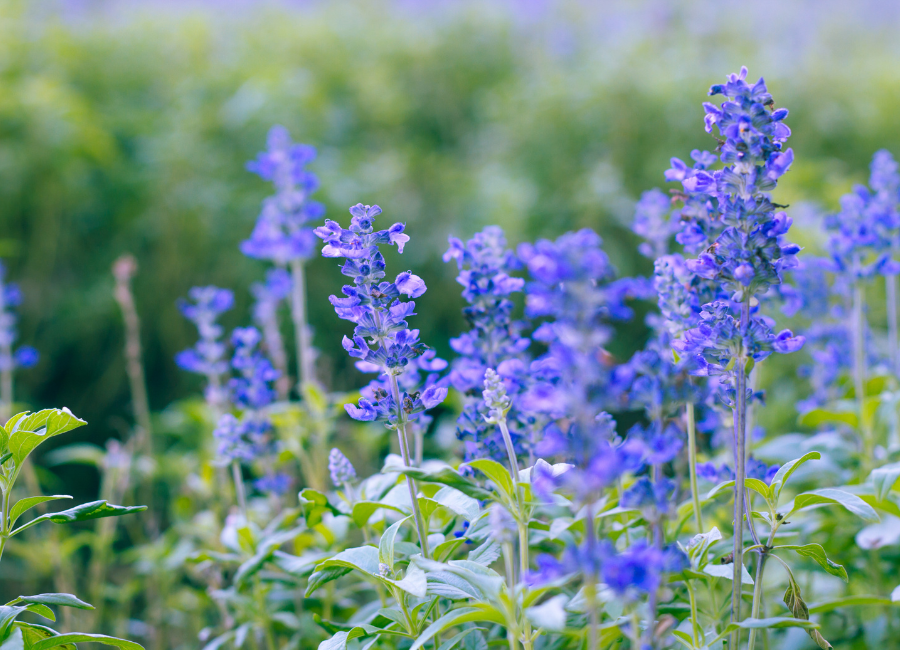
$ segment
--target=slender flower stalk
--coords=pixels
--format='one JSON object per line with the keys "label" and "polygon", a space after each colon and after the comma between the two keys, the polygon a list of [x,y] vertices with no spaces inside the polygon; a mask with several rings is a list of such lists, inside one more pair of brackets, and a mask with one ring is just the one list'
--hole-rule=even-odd
{"label": "slender flower stalk", "polygon": [[292,291],[291,296],[291,313],[295,333],[298,365],[298,391],[302,391],[305,382],[316,382],[314,367],[314,352],[312,348],[307,320],[305,267],[304,262],[299,259],[291,260]]}
{"label": "slender flower stalk", "polygon": [[135,304],[131,282],[137,271],[137,261],[132,255],[126,254],[118,258],[112,267],[116,283],[114,295],[122,311],[126,337],[125,346],[126,368],[130,384],[134,414],[138,427],[138,441],[137,448],[146,455],[152,454],[152,431],[150,413],[143,362],[140,332],[140,321]]}
{"label": "slender flower stalk", "polygon": [[696,421],[694,404],[688,401],[685,405],[685,412],[688,443],[688,459],[690,484],[694,515],[697,530],[698,534],[704,532],[702,513],[700,502],[697,473],[697,450]]}
{"label": "slender flower stalk", "polygon": [[6,423],[12,414],[14,399],[14,373],[17,368],[27,368],[36,364],[39,358],[38,352],[32,346],[24,346],[14,349],[15,343],[18,336],[16,328],[17,317],[13,309],[21,303],[22,295],[17,285],[6,281],[6,267],[0,262],[0,423]]}
{"label": "slender flower stalk", "polygon": [[[427,287],[422,279],[408,271],[399,274],[393,282],[385,282],[385,263],[379,245],[394,244],[401,254],[410,236],[403,234],[404,224],[396,223],[388,230],[374,231],[374,218],[382,212],[380,207],[358,204],[349,209],[352,216],[350,228],[346,230],[330,219],[314,233],[326,242],[321,253],[328,258],[345,258],[341,272],[354,280],[354,284],[342,287],[343,297],[331,296],[330,300],[338,316],[355,324],[353,338],[344,337],[343,346],[350,356],[357,359],[357,368],[365,372],[377,371],[386,378],[387,387],[380,385],[373,389],[370,397],[360,398],[358,405],[346,404],[345,408],[351,417],[360,421],[382,421],[389,428],[397,431],[401,455],[406,466],[412,466],[408,438],[408,425],[411,419],[443,402],[447,395],[447,388],[435,383],[427,384],[421,392],[412,387],[401,389],[399,379],[409,370],[418,369],[413,361],[428,357],[430,350],[418,340],[418,330],[410,330],[405,319],[414,314],[415,303],[400,297],[416,298],[424,294]],[[412,509],[423,557],[428,558],[428,527],[419,507],[416,480],[406,475]]]}

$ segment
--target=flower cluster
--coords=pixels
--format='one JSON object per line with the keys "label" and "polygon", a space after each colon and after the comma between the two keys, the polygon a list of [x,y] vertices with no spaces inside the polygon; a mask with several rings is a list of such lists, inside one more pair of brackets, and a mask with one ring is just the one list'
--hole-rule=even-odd
{"label": "flower cluster", "polygon": [[196,325],[200,338],[194,346],[177,354],[175,360],[177,365],[184,370],[206,376],[207,380],[206,396],[208,404],[221,406],[227,402],[227,396],[222,385],[221,377],[228,371],[228,363],[225,357],[227,346],[221,339],[224,330],[217,322],[219,316],[233,306],[234,298],[232,291],[212,286],[192,288],[189,292],[189,300],[179,300],[178,308],[186,318]]}
{"label": "flower cluster", "polygon": [[635,208],[635,215],[632,225],[633,232],[645,240],[638,249],[641,254],[652,259],[660,258],[668,252],[668,248],[671,237],[681,231],[681,225],[672,212],[671,199],[664,193],[656,188],[643,193]]}
{"label": "flower cluster", "polygon": [[279,306],[290,294],[292,287],[292,282],[290,274],[282,268],[273,268],[267,273],[265,282],[251,284],[251,291],[255,300],[253,308],[253,318],[262,331],[267,352],[276,367],[283,375],[287,366],[287,360],[279,324],[278,315]]}
{"label": "flower cluster", "polygon": [[307,224],[324,216],[324,206],[308,198],[318,187],[318,180],[314,174],[306,170],[306,166],[315,159],[316,151],[312,146],[293,143],[287,130],[280,126],[275,126],[268,133],[268,149],[247,165],[248,170],[273,183],[276,189],[276,194],[264,200],[260,215],[249,239],[241,243],[241,252],[250,257],[268,260],[281,264],[297,259],[306,259],[312,255],[315,245],[315,236]]}
{"label": "flower cluster", "polygon": [[261,338],[259,331],[251,326],[244,328],[237,328],[233,331],[231,340],[234,350],[232,365],[239,375],[230,380],[229,385],[233,403],[241,409],[258,410],[270,404],[277,396],[271,385],[279,376],[279,372],[273,368],[270,362],[258,349]]}
{"label": "flower cluster", "polygon": [[329,473],[332,483],[336,486],[341,486],[354,482],[357,477],[355,469],[347,457],[338,448],[334,448],[330,451],[328,465]]}
{"label": "flower cluster", "polygon": [[[511,276],[523,266],[513,252],[506,248],[506,240],[501,227],[489,226],[464,243],[456,238],[450,237],[450,245],[443,258],[446,263],[455,259],[459,270],[457,280],[463,287],[462,295],[468,304],[462,311],[471,329],[449,343],[458,356],[453,362],[449,380],[456,389],[467,394],[463,409],[457,421],[457,434],[464,444],[466,461],[481,456],[503,461],[508,454],[497,426],[486,421],[488,415],[483,402],[475,392],[482,387],[487,369],[496,369],[511,398],[517,397],[528,382],[526,351],[531,341],[522,335],[525,323],[511,319],[514,306],[510,296],[522,290],[525,280]],[[534,427],[534,418],[522,412],[517,406],[517,399],[512,399],[512,409],[507,415],[511,436],[519,453],[526,453]]]}
{"label": "flower cluster", "polygon": [[401,253],[409,237],[403,233],[404,225],[396,222],[389,230],[375,231],[373,225],[375,217],[381,213],[381,207],[358,204],[349,209],[352,217],[349,230],[330,220],[315,230],[315,234],[324,240],[323,257],[345,258],[341,270],[344,275],[353,279],[355,284],[343,286],[343,299],[331,295],[330,300],[338,316],[355,324],[353,339],[344,336],[343,345],[348,354],[363,364],[362,369],[369,371],[376,368],[392,379],[392,390],[376,389],[373,399],[361,398],[358,406],[346,405],[347,412],[355,419],[365,421],[384,421],[391,427],[441,403],[447,395],[447,388],[433,383],[421,392],[404,390],[401,396],[395,379],[416,359],[426,354],[427,347],[419,341],[418,330],[409,330],[406,318],[414,315],[415,303],[411,300],[402,301],[401,296],[416,298],[424,294],[427,287],[422,279],[408,271],[399,274],[392,283],[385,281],[385,263],[379,245],[394,244]]}
{"label": "flower cluster", "polygon": [[11,372],[16,368],[27,368],[35,365],[38,361],[39,355],[36,349],[30,346],[21,346],[14,350],[14,345],[17,338],[16,323],[17,318],[13,310],[21,301],[21,292],[16,284],[6,282],[6,269],[0,262],[0,372]]}

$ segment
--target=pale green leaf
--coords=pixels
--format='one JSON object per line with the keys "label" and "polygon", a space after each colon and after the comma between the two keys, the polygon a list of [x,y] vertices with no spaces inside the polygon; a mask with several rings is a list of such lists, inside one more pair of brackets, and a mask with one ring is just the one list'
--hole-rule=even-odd
{"label": "pale green leaf", "polygon": [[39,516],[14,530],[11,535],[15,535],[43,521],[50,521],[56,524],[64,524],[114,516],[120,516],[140,512],[147,510],[147,506],[122,506],[108,504],[105,499],[79,505],[67,510],[54,513],[49,513]]}
{"label": "pale green leaf", "polygon": [[47,650],[47,649],[74,643],[97,643],[118,648],[125,650],[143,650],[143,646],[134,642],[104,635],[79,633],[70,633],[60,635],[39,641],[33,645],[30,650]]}
{"label": "pale green leaf", "polygon": [[882,466],[872,471],[870,477],[875,488],[875,493],[879,501],[885,500],[900,477],[900,462]]}
{"label": "pale green leaf", "polygon": [[20,499],[10,510],[10,516],[9,527],[13,528],[17,519],[29,509],[39,504],[55,500],[66,499],[71,499],[72,497],[68,495],[54,495],[52,496],[37,496]]}
{"label": "pale green leaf", "polygon": [[846,570],[842,565],[835,563],[828,559],[822,546],[814,543],[804,545],[787,545],[774,547],[777,549],[786,549],[795,551],[802,556],[811,558],[829,573],[841,578],[848,583],[848,576]]}
{"label": "pale green leaf", "polygon": [[821,459],[821,454],[815,450],[807,453],[800,457],[790,461],[781,466],[776,474],[771,481],[770,485],[774,499],[777,502],[783,488],[789,478],[799,466],[808,461]]}
{"label": "pale green leaf", "polygon": [[515,488],[509,471],[502,464],[490,459],[478,459],[467,463],[469,466],[481,472],[491,480],[497,488],[507,495],[510,500],[514,500],[515,496]]}
{"label": "pale green leaf", "polygon": [[36,447],[50,438],[87,424],[86,422],[73,415],[69,410],[65,409],[46,409],[33,414],[23,413],[14,416],[8,421],[6,426],[9,433],[8,447],[17,465],[21,465],[24,460]]}
{"label": "pale green leaf", "polygon": [[394,548],[397,535],[401,527],[410,517],[405,517],[392,525],[384,532],[380,539],[378,553],[380,562],[388,566],[392,572],[394,569]]}
{"label": "pale green leaf", "polygon": [[873,508],[857,496],[843,491],[831,488],[825,488],[798,495],[795,499],[789,515],[806,508],[824,504],[837,504],[842,506],[850,512],[869,522],[876,522],[881,520]]}

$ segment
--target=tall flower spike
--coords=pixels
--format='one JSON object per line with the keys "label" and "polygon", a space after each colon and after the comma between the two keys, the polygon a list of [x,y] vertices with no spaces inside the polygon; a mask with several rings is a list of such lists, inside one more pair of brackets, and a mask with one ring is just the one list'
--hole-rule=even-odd
{"label": "tall flower spike", "polygon": [[[457,281],[463,288],[462,295],[468,304],[462,311],[471,329],[451,340],[450,345],[458,355],[453,361],[449,379],[456,389],[466,394],[466,400],[457,422],[457,436],[463,441],[466,461],[479,457],[487,457],[502,461],[507,455],[504,441],[497,427],[486,422],[487,410],[477,393],[481,388],[488,368],[496,368],[511,396],[518,396],[529,382],[527,370],[528,357],[526,351],[531,341],[521,334],[526,324],[512,319],[514,307],[511,296],[523,289],[524,280],[512,276],[523,266],[512,251],[506,248],[506,241],[502,228],[490,226],[464,242],[452,236],[449,241],[450,246],[443,257],[445,262],[456,261],[459,271]],[[530,449],[535,428],[534,418],[526,416],[514,406],[508,415],[510,433],[519,455],[526,454]]]}
{"label": "tall flower spike", "polygon": [[[698,368],[694,373],[718,377],[721,400],[733,409],[735,470],[734,509],[734,574],[732,604],[732,621],[741,621],[741,573],[743,562],[744,488],[745,481],[747,404],[752,394],[746,380],[753,365],[775,351],[781,353],[793,352],[803,346],[803,339],[786,330],[776,335],[772,330],[773,321],[755,313],[758,309],[757,296],[782,283],[783,272],[795,266],[799,247],[784,240],[793,220],[778,210],[768,194],[793,162],[793,151],[783,147],[791,131],[783,122],[789,111],[776,108],[762,78],[752,86],[746,82],[747,68],[742,68],[740,73],[730,75],[726,83],[710,87],[709,96],[724,95],[722,104],[705,103],[707,133],[717,129],[721,138],[718,149],[723,168],[711,170],[716,158],[702,153],[691,154],[696,162],[692,169],[678,159],[672,159],[672,168],[665,173],[668,181],[681,181],[683,205],[679,215],[684,228],[676,239],[699,257],[685,261],[688,271],[727,292],[728,300],[715,299],[702,305],[699,325],[685,332],[675,346],[684,356],[692,356]],[[738,647],[740,632],[735,632],[730,646]]]}
{"label": "tall flower spike", "polygon": [[215,408],[222,409],[227,402],[227,395],[222,384],[222,377],[228,370],[228,363],[225,357],[226,345],[220,340],[223,332],[222,328],[217,322],[219,316],[233,306],[233,293],[229,290],[209,286],[192,288],[189,292],[189,299],[178,301],[178,308],[187,319],[194,323],[197,328],[200,338],[194,346],[177,354],[175,360],[177,365],[184,370],[206,376],[207,380],[206,395],[207,402]]}
{"label": "tall flower spike", "polygon": [[[338,316],[355,324],[353,339],[344,336],[343,346],[350,356],[364,363],[364,368],[378,367],[389,381],[390,391],[378,388],[373,400],[361,398],[356,406],[349,404],[345,408],[352,418],[363,421],[383,420],[389,428],[397,430],[402,458],[407,466],[411,465],[407,423],[421,413],[443,402],[448,392],[446,387],[434,382],[420,391],[401,390],[398,378],[413,361],[425,355],[428,350],[418,339],[418,330],[409,330],[406,319],[414,314],[415,302],[401,299],[403,295],[413,298],[422,295],[426,290],[424,281],[410,272],[400,273],[393,283],[385,281],[385,263],[379,245],[394,244],[401,253],[409,238],[404,232],[404,224],[397,223],[383,231],[374,231],[374,218],[382,212],[380,207],[357,204],[349,209],[352,216],[349,230],[330,220],[314,231],[324,241],[323,256],[346,259],[341,270],[344,275],[353,279],[354,285],[343,286],[344,299],[331,295],[330,300]],[[429,558],[427,525],[418,508],[418,490],[414,479],[406,476],[421,549],[424,557]]]}
{"label": "tall flower spike", "polygon": [[337,487],[353,482],[357,476],[354,468],[349,460],[339,449],[334,448],[330,451],[329,458],[329,464],[328,464],[330,476],[333,484]]}
{"label": "tall flower spike", "polygon": [[265,283],[254,283],[251,287],[251,292],[255,299],[253,310],[253,319],[262,331],[266,350],[274,365],[281,375],[278,381],[278,391],[281,396],[285,397],[289,388],[289,381],[287,377],[287,357],[280,328],[278,311],[282,302],[290,296],[292,288],[292,282],[290,274],[286,270],[279,268],[274,268],[267,273]]}
{"label": "tall flower spike", "polygon": [[287,130],[281,126],[273,126],[268,135],[268,149],[247,165],[248,170],[273,183],[277,193],[264,200],[263,206],[250,238],[241,244],[241,252],[250,257],[269,260],[280,264],[311,257],[315,247],[315,237],[307,224],[324,216],[324,205],[308,199],[319,187],[318,178],[304,167],[315,159],[316,151],[312,146],[293,143]]}

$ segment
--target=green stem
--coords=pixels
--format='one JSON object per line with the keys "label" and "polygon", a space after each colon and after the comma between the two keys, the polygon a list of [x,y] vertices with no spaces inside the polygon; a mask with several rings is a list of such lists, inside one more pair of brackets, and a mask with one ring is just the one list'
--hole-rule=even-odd
{"label": "green stem", "polygon": [[[751,613],[751,618],[759,618],[760,607],[763,593],[763,582],[764,572],[768,553],[760,553],[757,558],[757,565],[754,579],[755,583],[752,608]],[[750,631],[749,644],[749,650],[754,650],[759,630],[755,628]]]}
{"label": "green stem", "polygon": [[236,496],[240,510],[245,520],[245,524],[249,524],[249,520],[244,485],[239,461],[235,459],[231,464],[233,480],[235,485]]}
{"label": "green stem", "polygon": [[315,381],[315,372],[306,313],[306,297],[305,272],[303,261],[299,259],[291,260],[292,287],[291,302],[291,314],[295,332],[297,353],[298,392],[302,391],[303,383]]}
{"label": "green stem", "polygon": [[863,446],[862,464],[863,476],[868,474],[873,451],[872,436],[866,421],[865,412],[866,353],[865,346],[865,325],[864,304],[865,300],[864,289],[861,280],[856,280],[853,289],[853,321],[852,325],[854,364],[854,382],[860,430]]}
{"label": "green stem", "polygon": [[[598,650],[599,646],[598,634],[599,618],[596,597],[596,587],[597,577],[591,569],[585,572],[585,594],[589,617],[588,640],[588,650]],[[586,545],[589,557],[592,561],[596,554],[596,544],[594,526],[593,503],[589,502],[586,506]]]}
{"label": "green stem", "polygon": [[[734,371],[735,381],[735,407],[733,412],[734,428],[734,451],[735,473],[734,500],[733,570],[732,609],[732,622],[741,622],[743,549],[744,497],[745,488],[746,440],[746,364],[746,353],[742,350],[740,355],[736,358]],[[749,328],[750,308],[750,297],[748,293],[741,305],[740,330],[744,335]],[[730,649],[736,650],[740,643],[740,629],[732,632]]]}
{"label": "green stem", "polygon": [[507,616],[509,620],[509,628],[507,631],[507,639],[510,650],[516,650],[517,646],[516,634],[512,623],[516,620],[515,603],[515,573],[512,543],[504,542],[502,546],[503,548],[504,564],[509,595],[512,611],[508,612]]}
{"label": "green stem", "polygon": [[696,648],[701,647],[701,641],[700,640],[702,632],[699,625],[698,612],[696,602],[696,596],[691,582],[688,580],[686,584],[689,596],[691,613],[692,633],[693,643]]}
{"label": "green stem", "polygon": [[[406,428],[406,419],[401,402],[398,381],[396,375],[391,374],[391,387],[394,401],[398,411],[398,424],[397,429],[401,453],[405,466],[412,467]],[[406,479],[410,495],[412,508],[423,557],[429,559],[429,554],[426,524],[420,511],[417,497],[418,491],[416,481],[407,474]]]}
{"label": "green stem", "polygon": [[898,353],[898,275],[891,275],[886,277],[886,306],[887,310],[889,355],[892,371],[896,373],[900,372],[900,359]]}
{"label": "green stem", "polygon": [[693,503],[694,515],[698,533],[703,533],[704,531],[697,476],[697,449],[696,432],[695,409],[694,404],[689,402],[685,406],[687,424],[690,483]]}

